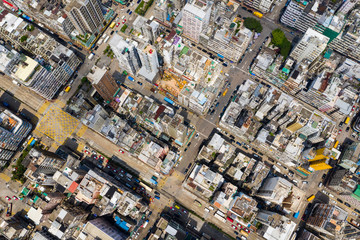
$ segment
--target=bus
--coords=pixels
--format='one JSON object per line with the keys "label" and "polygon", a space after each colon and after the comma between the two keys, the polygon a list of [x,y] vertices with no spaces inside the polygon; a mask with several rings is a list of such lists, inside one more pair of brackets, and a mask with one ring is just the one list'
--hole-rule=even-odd
{"label": "bus", "polygon": [[308,200],[306,201],[311,202],[315,197],[315,195],[312,195],[306,199]]}
{"label": "bus", "polygon": [[165,96],[164,101],[165,101],[173,105],[174,105],[174,101],[166,97]]}
{"label": "bus", "polygon": [[194,203],[198,205],[200,207],[203,205],[197,200],[195,200]]}
{"label": "bus", "polygon": [[262,18],[263,16],[263,14],[259,12],[255,11],[254,10],[253,15],[254,15],[259,18]]}
{"label": "bus", "polygon": [[226,223],[226,219],[218,214],[216,213],[214,214],[215,218],[217,218],[218,219],[224,223]]}
{"label": "bus", "polygon": [[141,182],[140,183],[139,185],[143,187],[144,189],[150,193],[150,191],[151,193],[153,189],[148,186],[145,184]]}
{"label": "bus", "polygon": [[350,117],[346,117],[345,121],[343,122],[346,124],[348,124],[350,121]]}
{"label": "bus", "polygon": [[113,28],[115,27],[116,23],[117,22],[113,21],[110,26],[110,28],[114,29]]}
{"label": "bus", "polygon": [[334,148],[336,149],[338,147],[339,141],[336,141],[333,147]]}

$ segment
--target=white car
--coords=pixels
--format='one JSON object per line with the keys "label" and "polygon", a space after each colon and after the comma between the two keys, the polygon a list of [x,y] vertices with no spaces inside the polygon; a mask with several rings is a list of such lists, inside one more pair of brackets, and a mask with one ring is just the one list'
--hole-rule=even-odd
{"label": "white car", "polygon": [[199,133],[196,133],[195,138],[198,138],[199,137]]}

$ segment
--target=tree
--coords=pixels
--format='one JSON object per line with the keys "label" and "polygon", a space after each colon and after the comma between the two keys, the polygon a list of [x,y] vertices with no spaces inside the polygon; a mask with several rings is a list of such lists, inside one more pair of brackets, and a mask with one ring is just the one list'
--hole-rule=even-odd
{"label": "tree", "polygon": [[29,36],[25,35],[20,38],[20,42],[23,42],[27,40],[29,38],[27,37]]}
{"label": "tree", "polygon": [[83,77],[81,80],[81,83],[84,84],[88,82],[88,78],[87,77]]}
{"label": "tree", "polygon": [[281,46],[283,42],[286,38],[284,32],[280,29],[278,28],[272,31],[272,43],[276,46],[280,47]]}
{"label": "tree", "polygon": [[291,47],[291,42],[290,42],[285,38],[280,47],[280,54],[285,58],[287,57],[290,51]]}
{"label": "tree", "polygon": [[260,23],[257,19],[253,18],[249,18],[251,17],[244,19],[244,23],[245,27],[251,30],[254,30],[259,33],[262,32],[262,28],[263,29]]}
{"label": "tree", "polygon": [[28,25],[27,28],[28,31],[33,31],[34,30],[34,26],[31,24],[32,25]]}

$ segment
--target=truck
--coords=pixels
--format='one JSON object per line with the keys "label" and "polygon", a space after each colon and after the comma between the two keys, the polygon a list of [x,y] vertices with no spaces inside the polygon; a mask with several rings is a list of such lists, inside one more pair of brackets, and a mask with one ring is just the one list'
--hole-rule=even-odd
{"label": "truck", "polygon": [[99,45],[101,45],[103,43],[103,39],[101,39],[96,43]]}
{"label": "truck", "polygon": [[90,60],[96,55],[93,53],[91,53],[88,57],[89,61]]}
{"label": "truck", "polygon": [[110,25],[110,28],[114,29],[113,28],[115,27],[116,23],[114,20]]}
{"label": "truck", "polygon": [[128,76],[128,78],[130,81],[134,81],[134,78],[130,76]]}

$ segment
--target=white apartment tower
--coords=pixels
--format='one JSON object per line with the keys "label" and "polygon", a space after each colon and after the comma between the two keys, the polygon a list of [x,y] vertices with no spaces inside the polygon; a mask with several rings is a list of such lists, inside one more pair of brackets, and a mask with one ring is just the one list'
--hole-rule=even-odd
{"label": "white apartment tower", "polygon": [[360,1],[358,0],[346,0],[341,6],[338,11],[340,13],[346,14]]}
{"label": "white apartment tower", "polygon": [[71,22],[78,31],[78,32],[82,34],[89,33],[93,33],[97,31],[99,27],[103,25],[104,18],[101,9],[100,2],[97,0],[87,0],[83,1],[79,0],[74,0],[69,4],[67,5],[65,9]]}
{"label": "white apartment tower", "polygon": [[209,1],[208,2],[197,0],[192,3],[187,3],[183,9],[182,14],[182,18],[183,34],[187,37],[196,42],[200,41],[199,40],[199,37],[204,27],[208,25],[210,18],[212,1]]}
{"label": "white apartment tower", "polygon": [[326,47],[329,40],[329,38],[316,31],[312,29],[308,29],[305,34],[301,40],[295,47],[292,51],[290,55],[290,57],[291,57],[299,63],[303,61],[304,59],[310,61],[310,63],[314,61],[322,52]]}
{"label": "white apartment tower", "polygon": [[283,200],[288,196],[291,190],[292,186],[290,182],[283,178],[279,177],[272,177],[266,179],[260,189],[258,190],[257,195],[262,198],[274,203],[278,204],[282,204]]}
{"label": "white apartment tower", "polygon": [[266,13],[270,11],[271,7],[272,3],[273,5],[274,0],[245,0],[244,3],[246,5],[259,11],[263,13]]}

